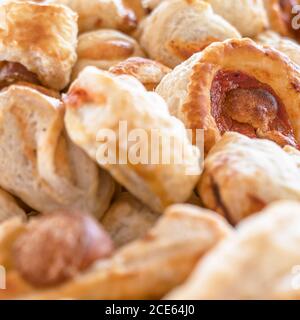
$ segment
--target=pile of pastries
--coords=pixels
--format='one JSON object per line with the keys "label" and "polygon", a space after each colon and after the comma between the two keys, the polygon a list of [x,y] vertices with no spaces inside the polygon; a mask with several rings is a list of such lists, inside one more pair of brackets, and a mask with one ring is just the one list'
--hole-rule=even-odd
{"label": "pile of pastries", "polygon": [[[295,10],[299,0],[52,0],[44,1],[0,0],[0,271],[5,280],[5,289],[0,289],[0,299],[300,299],[300,17]],[[108,163],[99,159],[99,131],[108,129],[120,137],[119,124],[125,120],[129,129],[160,130],[166,139],[172,138],[184,145],[188,162],[166,164],[132,163]],[[196,133],[199,128],[204,132],[203,153],[188,132]],[[169,154],[173,160],[180,151],[175,144]],[[197,174],[186,174],[189,164],[199,169]],[[160,141],[157,148],[161,151],[164,145]],[[126,157],[126,147],[121,145]]]}

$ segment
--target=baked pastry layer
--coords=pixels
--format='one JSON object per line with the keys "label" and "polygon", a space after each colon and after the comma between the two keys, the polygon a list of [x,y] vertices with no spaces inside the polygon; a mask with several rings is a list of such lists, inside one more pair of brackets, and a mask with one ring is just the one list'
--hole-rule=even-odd
{"label": "baked pastry layer", "polygon": [[300,152],[292,147],[287,147],[283,150],[273,142],[266,140],[250,139],[243,135],[231,132],[225,134],[222,138],[211,150],[205,160],[203,173],[198,188],[198,192],[203,202],[206,207],[216,211],[228,219],[228,221],[234,225],[249,215],[259,211],[270,203],[279,200],[300,200],[300,172],[299,170]]}
{"label": "baked pastry layer", "polygon": [[166,299],[187,299],[191,300],[213,299],[238,300],[269,299],[299,299],[300,295],[299,288],[299,248],[300,235],[299,202],[282,201],[270,206],[263,211],[245,220],[237,227],[237,231],[223,241],[201,261],[186,283],[181,287],[168,295]]}
{"label": "baked pastry layer", "polygon": [[221,41],[231,38],[240,38],[240,34],[236,29],[220,16],[214,13],[210,5],[202,1],[178,0],[164,2],[153,11],[143,22],[141,26],[140,44],[152,59],[161,62],[169,67],[174,67],[191,56],[194,53],[202,50],[214,41]]}
{"label": "baked pastry layer", "polygon": [[158,62],[149,59],[137,57],[133,57],[128,59],[121,62],[115,66],[110,68],[109,71],[117,75],[130,75],[134,77],[140,81],[145,87],[149,91],[154,91],[165,75],[172,71],[171,69]]}
{"label": "baked pastry layer", "polygon": [[172,114],[182,120],[187,128],[205,130],[205,148],[207,152],[215,144],[226,131],[236,131],[251,137],[270,139],[283,146],[289,144],[298,147],[300,136],[299,118],[300,114],[300,96],[299,92],[300,84],[300,76],[299,69],[284,55],[269,47],[262,47],[249,39],[234,39],[212,44],[202,52],[196,54],[176,68],[163,79],[156,90],[166,101]]}
{"label": "baked pastry layer", "polygon": [[19,72],[18,79],[36,83],[38,81],[43,85],[53,89],[60,90],[66,87],[69,82],[72,68],[76,60],[77,29],[77,18],[75,13],[67,7],[63,6],[45,3],[23,2],[10,2],[1,4],[0,9],[1,20],[0,27],[0,60],[2,64],[8,62],[13,64],[13,68],[7,76],[8,77]]}
{"label": "baked pastry layer", "polygon": [[71,280],[59,285],[41,290],[24,281],[18,272],[10,263],[12,258],[11,254],[15,241],[27,230],[25,225],[16,220],[11,220],[0,226],[0,263],[7,268],[7,289],[0,291],[0,298],[5,299],[14,298],[39,299],[159,299],[173,288],[184,282],[199,259],[225,237],[231,233],[231,229],[220,217],[209,211],[186,205],[178,205],[168,208],[157,224],[141,239],[128,244],[118,251],[111,258],[97,262],[86,271],[79,274]]}
{"label": "baked pastry layer", "polygon": [[79,148],[71,142],[64,130],[64,110],[60,100],[45,95],[29,87],[13,85],[0,93],[0,132],[0,169],[2,173],[0,177],[0,186],[22,200],[32,208],[39,212],[46,212],[57,209],[66,208],[77,208],[94,214],[100,217],[108,208],[114,189],[114,182],[108,173],[99,170],[97,165]]}
{"label": "baked pastry layer", "polygon": [[100,29],[100,30],[83,33],[78,38],[77,54],[78,58],[73,70],[72,78],[75,79],[82,70],[87,66],[94,66],[104,70],[108,70],[111,67],[125,60],[130,57],[144,57],[145,55],[136,40],[118,31],[109,29]]}
{"label": "baked pastry layer", "polygon": [[[170,204],[184,202],[191,196],[193,189],[199,178],[200,157],[198,148],[191,145],[184,126],[179,120],[171,116],[163,99],[155,93],[148,92],[139,81],[130,76],[117,76],[111,73],[99,70],[93,67],[87,67],[72,85],[65,99],[66,110],[65,123],[67,131],[74,143],[81,147],[93,159],[97,159],[98,163],[104,168],[122,185],[139,199],[155,211],[160,212]],[[135,134],[143,130],[143,138],[135,138],[136,144],[127,141],[130,134]],[[150,143],[155,132],[167,140],[160,139],[154,146]],[[132,161],[132,150],[130,146],[137,147],[138,158]],[[168,141],[172,141],[172,147],[165,149],[162,141]],[[105,156],[103,150],[108,150],[108,152]],[[166,163],[158,159],[167,159]],[[113,134],[113,139],[109,137]],[[170,153],[165,153],[167,149]]]}

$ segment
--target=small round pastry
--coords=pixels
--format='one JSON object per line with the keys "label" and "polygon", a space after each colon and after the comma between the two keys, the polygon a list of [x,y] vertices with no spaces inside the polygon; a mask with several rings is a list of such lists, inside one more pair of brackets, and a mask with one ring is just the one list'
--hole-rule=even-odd
{"label": "small round pastry", "polygon": [[204,162],[204,170],[198,186],[198,192],[203,202],[204,206],[212,210],[216,211],[227,219],[230,223],[234,225],[246,217],[260,210],[270,203],[279,200],[300,200],[300,152],[292,147],[283,150],[273,142],[267,140],[251,139],[238,133],[232,132],[225,134],[209,153]]}
{"label": "small round pastry", "polygon": [[200,262],[186,283],[169,294],[164,299],[185,300],[281,300],[300,299],[299,280],[299,266],[300,254],[299,250],[300,240],[300,207],[299,202],[283,201],[270,206],[263,211],[245,220],[237,227],[237,231],[208,253]]}
{"label": "small round pastry", "polygon": [[149,55],[151,59],[156,60],[172,68],[188,58],[194,53],[202,50],[214,41],[221,41],[230,38],[240,38],[239,32],[220,16],[214,13],[210,5],[202,1],[196,0],[173,0],[164,2],[155,9],[143,22],[141,26],[140,37],[140,43]]}
{"label": "small round pastry", "polygon": [[84,33],[79,36],[77,51],[78,59],[73,69],[72,78],[75,79],[82,70],[87,66],[94,66],[107,71],[109,68],[130,57],[135,57],[137,56],[144,57],[144,54],[136,40],[116,30],[104,29],[100,29],[100,30]]}
{"label": "small round pastry", "polygon": [[150,228],[152,228],[160,216],[161,215],[152,211],[129,193],[127,192],[122,192],[115,200],[109,209],[105,214],[101,220],[101,222],[104,228],[110,235],[116,247],[120,247],[137,239],[139,239],[146,235]]}
{"label": "small round pastry", "polygon": [[[283,36],[290,37],[300,41],[300,28],[294,28],[293,23],[299,24],[299,17],[297,20],[297,12],[293,12],[293,7],[300,4],[300,0],[264,0],[265,5],[268,15],[271,29]],[[296,19],[294,22],[294,18]]]}
{"label": "small round pastry", "polygon": [[80,74],[78,78],[72,85],[64,100],[66,108],[65,123],[67,131],[73,142],[82,148],[106,170],[125,188],[154,211],[161,213],[169,204],[185,202],[190,196],[199,178],[200,170],[200,160],[199,149],[190,143],[187,132],[182,122],[169,114],[167,106],[162,98],[154,92],[147,92],[143,85],[133,77],[125,75],[118,76],[92,67],[87,67]]}
{"label": "small round pastry", "polygon": [[26,225],[26,229],[16,240],[12,249],[12,254],[15,268],[24,279],[36,287],[48,287],[59,284],[74,277],[79,273],[91,266],[94,262],[109,257],[113,251],[113,244],[109,236],[96,220],[87,214],[79,212],[58,211],[42,215],[32,220]]}
{"label": "small round pastry", "polygon": [[227,131],[236,131],[251,137],[270,139],[282,146],[289,144],[297,148],[300,141],[300,126],[299,122],[300,112],[300,70],[291,61],[288,57],[269,47],[262,47],[249,39],[233,39],[213,44],[201,53],[197,53],[166,76],[161,82],[156,90],[167,102],[171,113],[183,121],[188,129],[204,129],[205,141],[205,150],[208,151],[220,138]]}
{"label": "small round pastry", "polygon": [[[70,216],[54,217],[50,214],[45,217],[26,225],[14,220],[0,225],[0,264],[7,269],[7,289],[0,291],[1,299],[89,299],[111,300],[130,299],[160,299],[171,290],[185,281],[199,260],[218,243],[231,234],[232,229],[222,218],[211,211],[187,205],[178,205],[168,208],[153,228],[149,230],[145,236],[124,246],[107,259],[103,259],[103,244],[107,249],[107,237],[102,241],[95,241],[99,232],[98,227],[93,223],[87,228],[83,224],[78,224],[77,217]],[[50,279],[65,279],[65,276],[73,275],[71,268],[75,266],[74,271],[78,270],[83,261],[89,261],[82,254],[93,251],[92,249],[101,249],[98,258],[91,267],[83,270],[67,281],[52,287]],[[88,240],[87,249],[83,251],[79,239]],[[46,277],[39,277],[43,269]],[[55,269],[53,263],[59,259]],[[10,264],[11,260],[18,263]],[[48,280],[46,285],[44,278]]]}
{"label": "small round pastry", "polygon": [[27,86],[12,85],[0,92],[0,172],[0,186],[12,194],[16,196],[33,209],[40,212],[52,211],[57,209],[72,208],[89,212],[99,217],[108,209],[114,190],[114,182],[110,175],[102,170],[79,148],[71,142],[64,129],[64,111],[61,101]]}
{"label": "small round pastry", "polygon": [[212,7],[215,13],[221,16],[237,29],[241,34],[242,36],[249,37],[254,37],[268,27],[268,20],[266,10],[265,11],[263,0],[222,0],[203,0],[209,3]]}
{"label": "small round pastry", "polygon": [[292,61],[300,66],[300,45],[299,45],[294,41],[288,38],[280,36],[280,35],[275,32],[269,30],[258,35],[255,39],[256,42],[262,45],[270,46],[270,47],[274,48],[287,55]]}
{"label": "small round pastry", "polygon": [[63,4],[69,7],[78,14],[78,25],[80,33],[94,30],[102,28],[115,29],[120,30],[124,32],[129,32],[135,29],[137,25],[137,20],[134,11],[124,6],[123,0],[54,0],[48,0],[54,3]]}
{"label": "small round pastry", "polygon": [[119,75],[125,74],[130,75],[134,77],[140,81],[145,87],[149,91],[153,91],[158,85],[161,81],[164,76],[171,72],[171,69],[158,62],[149,59],[137,57],[133,57],[121,62],[117,65],[109,69],[109,72]]}
{"label": "small round pastry", "polygon": [[8,2],[0,5],[0,14],[2,18],[0,24],[0,86],[3,87],[11,84],[19,80],[39,84],[52,89],[60,90],[66,87],[70,81],[71,71],[76,59],[77,29],[77,18],[75,13],[67,7],[59,5],[29,2]]}

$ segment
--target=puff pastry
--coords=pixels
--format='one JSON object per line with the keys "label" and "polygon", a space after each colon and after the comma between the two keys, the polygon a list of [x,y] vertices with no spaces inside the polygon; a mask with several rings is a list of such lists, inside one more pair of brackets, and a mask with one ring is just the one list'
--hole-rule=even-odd
{"label": "puff pastry", "polygon": [[202,50],[211,43],[217,41],[221,41],[230,38],[240,38],[239,32],[220,16],[215,14],[210,5],[202,1],[194,0],[175,0],[164,2],[153,11],[146,19],[141,26],[140,39],[140,43],[152,59],[159,61],[169,67],[174,67],[191,56],[194,53]]}
{"label": "puff pastry", "polygon": [[300,65],[300,45],[299,45],[294,41],[288,38],[280,36],[280,35],[275,32],[269,30],[258,35],[255,40],[258,44],[269,46],[276,49],[285,54],[295,63],[299,65]]}
{"label": "puff pastry", "polygon": [[14,197],[4,190],[0,188],[0,224],[4,221],[13,217],[21,217],[19,218],[24,219],[26,218],[26,214],[24,210],[19,205]]}
{"label": "puff pastry", "polygon": [[143,19],[145,17],[146,13],[145,6],[144,8],[142,1],[144,0],[123,0],[125,6],[134,11],[137,19],[139,21]]}
{"label": "puff pastry", "polygon": [[74,66],[72,78],[75,79],[82,70],[87,66],[94,66],[107,71],[109,68],[130,57],[138,57],[136,56],[144,57],[144,54],[136,40],[116,30],[100,29],[100,30],[88,32],[80,35],[78,39],[78,44],[77,51],[78,59],[76,65]]}
{"label": "puff pastry", "polygon": [[167,299],[241,299],[300,299],[299,280],[299,268],[300,218],[299,213],[300,207],[299,202],[279,202],[269,207],[260,213],[247,219],[239,225],[236,232],[223,241],[202,260],[185,284],[167,296]]}
{"label": "puff pastry", "polygon": [[54,0],[47,0],[54,3],[63,4],[69,7],[78,14],[78,21],[79,33],[83,32],[90,31],[102,28],[117,29],[126,32],[132,31],[137,25],[137,20],[134,11],[124,6],[123,0]]}
{"label": "puff pastry", "polygon": [[221,16],[232,25],[240,32],[242,36],[249,37],[253,37],[268,27],[268,19],[266,11],[264,7],[263,0],[209,0],[204,0],[211,5],[215,13]]}
{"label": "puff pastry", "polygon": [[[117,76],[93,67],[86,67],[72,85],[65,99],[66,111],[65,122],[68,133],[74,142],[88,153],[92,159],[96,159],[101,166],[110,172],[113,177],[130,192],[156,212],[161,212],[169,204],[185,202],[190,196],[199,178],[200,157],[198,148],[191,145],[188,139],[186,131],[182,123],[177,119],[171,116],[163,99],[155,93],[147,92],[141,83],[131,76]],[[131,161],[129,157],[131,143],[126,143],[126,134],[130,135],[131,130],[143,130],[145,139],[151,139],[154,130],[166,139],[173,139],[172,147],[168,156],[169,164],[165,164],[161,161],[154,161],[138,159]],[[160,138],[155,148],[150,142],[144,151],[151,155],[151,159],[159,157],[166,157],[163,153],[165,148]],[[107,130],[113,131],[115,146],[112,140],[107,142]],[[126,129],[120,129],[121,121],[125,121]],[[182,161],[175,161],[179,154],[182,155]],[[104,160],[104,151],[110,154]],[[124,154],[123,160],[119,154]],[[183,145],[184,153],[180,150]],[[145,141],[141,144],[145,146]]]}
{"label": "puff pastry", "polygon": [[110,68],[109,71],[117,75],[127,74],[132,76],[136,78],[145,86],[148,91],[153,91],[158,85],[161,81],[163,77],[171,71],[171,69],[158,62],[145,58],[133,57],[121,62],[115,66]]}
{"label": "puff pastry", "polygon": [[[293,28],[293,20],[296,15],[292,11],[293,6],[300,4],[300,0],[264,0],[266,10],[267,10],[269,20],[271,29],[283,36],[287,36],[295,39],[299,41],[300,39],[300,31]],[[299,22],[299,18],[295,21]]]}
{"label": "puff pastry", "polygon": [[227,218],[230,223],[235,224],[247,216],[260,210],[270,203],[279,200],[300,200],[300,169],[299,165],[300,157],[300,152],[292,147],[287,147],[285,151],[272,142],[267,140],[251,139],[241,134],[232,132],[233,133],[226,133],[210,152],[205,160],[204,171],[198,186],[198,191],[205,206],[216,211]]}
{"label": "puff pastry", "polygon": [[300,70],[286,56],[269,47],[262,47],[249,39],[233,39],[213,44],[202,52],[196,54],[166,76],[161,82],[156,90],[167,102],[171,113],[183,121],[188,129],[205,129],[205,148],[207,152],[215,144],[226,131],[237,131],[250,137],[254,137],[270,139],[283,146],[288,144],[297,147],[300,140],[300,128],[298,119],[300,115]]}
{"label": "puff pastry", "polygon": [[134,240],[141,238],[152,228],[160,215],[152,211],[129,193],[127,192],[122,192],[115,200],[111,207],[105,214],[101,220],[102,225],[112,238],[116,247],[120,247]]}
{"label": "puff pastry", "polygon": [[100,261],[86,271],[69,281],[48,289],[41,290],[24,281],[12,263],[12,249],[16,240],[22,236],[26,227],[15,220],[6,222],[4,225],[0,225],[0,246],[1,250],[0,263],[7,268],[7,289],[0,292],[0,298],[5,299],[16,298],[37,299],[143,299],[160,298],[179,284],[183,283],[200,258],[221,240],[228,236],[231,232],[231,228],[221,218],[209,211],[186,205],[177,205],[169,208],[154,227],[142,239],[132,242],[116,252],[110,259]]}
{"label": "puff pastry", "polygon": [[1,22],[0,25],[0,84],[2,87],[20,80],[42,85],[53,89],[60,90],[67,86],[69,82],[72,68],[76,60],[77,24],[76,14],[67,7],[45,3],[23,2],[4,2],[0,7]]}
{"label": "puff pastry", "polygon": [[107,209],[114,191],[114,183],[111,177],[105,172],[99,170],[97,165],[80,149],[72,143],[64,131],[64,111],[59,100],[45,95],[29,87],[13,85],[0,93],[0,186],[22,200],[33,209],[45,212],[61,208],[75,208],[90,212],[100,217]]}

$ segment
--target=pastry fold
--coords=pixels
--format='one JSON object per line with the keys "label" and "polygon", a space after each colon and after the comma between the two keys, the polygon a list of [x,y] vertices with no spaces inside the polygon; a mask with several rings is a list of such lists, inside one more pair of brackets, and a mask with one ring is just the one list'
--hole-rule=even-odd
{"label": "pastry fold", "polygon": [[132,241],[143,237],[147,233],[149,229],[153,227],[160,215],[151,210],[128,192],[122,192],[115,200],[110,207],[101,220],[102,225],[111,237],[116,247],[120,247]]}
{"label": "pastry fold", "polygon": [[262,209],[269,204],[278,200],[296,200],[300,201],[300,152],[292,147],[287,147],[283,150],[273,142],[266,140],[251,139],[238,133],[231,132],[225,134],[209,153],[205,160],[203,173],[198,188],[198,192],[203,202],[206,207],[216,211],[225,217],[230,223],[234,225],[246,217]]}
{"label": "pastry fold", "polygon": [[29,206],[37,211],[48,212],[56,209],[69,208],[74,208],[89,212],[99,217],[105,212],[109,205],[114,189],[114,182],[107,172],[99,171],[98,166],[84,152],[71,142],[64,130],[64,108],[59,100],[45,95],[29,87],[13,85],[0,93],[0,172],[0,186],[19,198]]}
{"label": "pastry fold", "polygon": [[280,36],[278,33],[269,30],[267,31],[262,33],[258,35],[255,39],[256,42],[262,45],[269,46],[285,54],[295,63],[299,65],[300,65],[300,45],[296,42],[289,38]]}
{"label": "pastry fold", "polygon": [[204,129],[205,143],[205,150],[208,151],[221,137],[227,131],[236,131],[251,137],[270,139],[283,146],[288,144],[297,147],[300,140],[300,126],[298,120],[300,116],[300,71],[288,57],[269,47],[260,46],[250,39],[232,39],[226,41],[213,44],[203,51],[194,55],[166,76],[161,82],[156,90],[166,101],[172,114],[182,120],[187,128],[194,129]]}
{"label": "pastry fold", "polygon": [[158,62],[149,59],[137,57],[133,57],[121,62],[115,66],[111,67],[109,71],[117,75],[130,75],[134,77],[140,81],[145,87],[149,91],[154,91],[165,75],[172,71],[171,69]]}
{"label": "pastry fold", "polygon": [[143,22],[141,26],[140,37],[140,44],[152,59],[161,62],[167,66],[172,68],[188,58],[194,53],[202,50],[214,41],[221,41],[231,38],[240,38],[239,32],[228,22],[218,15],[214,13],[210,5],[202,1],[176,0],[164,2],[155,9]]}
{"label": "pastry fold", "polygon": [[[184,202],[190,197],[199,178],[200,170],[200,158],[199,149],[190,143],[186,130],[181,121],[170,115],[163,99],[155,93],[148,92],[139,81],[130,76],[119,76],[91,67],[87,67],[72,85],[64,101],[66,108],[65,122],[67,131],[73,142],[82,148],[105,169],[122,185],[135,196],[155,211],[160,212],[170,204]],[[169,140],[172,146],[168,144]]]}
{"label": "pastry fold", "polygon": [[22,207],[20,206],[14,197],[4,190],[0,188],[0,224],[4,221],[13,217],[18,217],[22,219],[26,219],[26,214]]}
{"label": "pastry fold", "polygon": [[298,250],[300,241],[300,218],[299,213],[300,207],[299,202],[282,201],[270,206],[263,211],[245,220],[237,227],[237,231],[218,245],[203,258],[186,283],[168,295],[166,299],[182,300],[211,299],[239,300],[300,299],[299,284],[299,265],[300,255]]}
{"label": "pastry fold", "polygon": [[77,51],[78,59],[75,66],[74,66],[72,78],[75,79],[82,70],[87,66],[94,66],[104,70],[106,70],[124,60],[131,57],[143,57],[145,56],[142,50],[136,40],[116,30],[104,29],[100,29],[100,30],[84,33],[79,36]]}
{"label": "pastry fold", "polygon": [[10,264],[11,258],[11,248],[16,240],[26,229],[26,225],[11,220],[0,226],[0,246],[1,250],[0,263],[7,268],[7,289],[0,292],[0,298],[5,299],[17,298],[22,299],[154,299],[160,298],[172,289],[185,281],[199,259],[219,242],[231,233],[231,229],[224,220],[209,211],[186,205],[177,205],[169,208],[154,227],[141,239],[128,244],[116,252],[112,258],[98,262],[88,270],[78,275],[72,280],[57,286],[39,290],[23,280],[17,270]]}
{"label": "pastry fold", "polygon": [[222,0],[205,0],[205,2],[209,3],[212,7],[215,13],[221,16],[232,25],[240,32],[242,36],[247,37],[254,37],[268,27],[268,19],[266,11],[264,5],[263,0]]}
{"label": "pastry fold", "polygon": [[77,28],[77,18],[75,13],[67,7],[63,6],[45,3],[23,2],[7,2],[0,5],[0,14],[1,18],[0,27],[0,78],[1,86],[20,80],[40,84],[53,89],[60,90],[67,86],[69,82],[72,68],[76,60]]}
{"label": "pastry fold", "polygon": [[137,20],[134,11],[129,8],[125,6],[122,0],[53,0],[49,0],[50,2],[65,5],[69,7],[78,14],[78,21],[79,33],[83,32],[90,31],[102,28],[116,29],[125,32],[131,31],[135,28],[137,24]]}

